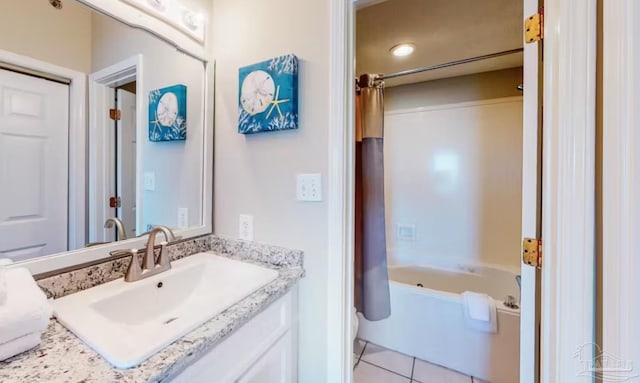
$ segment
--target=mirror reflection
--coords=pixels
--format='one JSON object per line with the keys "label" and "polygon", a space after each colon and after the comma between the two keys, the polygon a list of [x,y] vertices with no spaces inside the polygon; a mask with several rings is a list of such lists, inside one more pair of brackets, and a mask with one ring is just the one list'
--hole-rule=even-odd
{"label": "mirror reflection", "polygon": [[158,224],[175,229],[202,226],[203,208],[205,63],[185,54],[148,32],[128,26],[112,18],[96,12],[75,1],[52,2],[44,0],[5,0],[0,22],[0,257],[19,261],[140,236]]}

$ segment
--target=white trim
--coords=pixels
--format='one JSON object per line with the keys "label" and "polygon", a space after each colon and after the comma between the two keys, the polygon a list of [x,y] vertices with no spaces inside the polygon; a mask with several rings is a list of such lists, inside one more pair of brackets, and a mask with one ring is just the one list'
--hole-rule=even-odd
{"label": "white trim", "polygon": [[353,112],[355,85],[355,76],[353,64],[354,50],[354,16],[353,3],[349,1],[331,0],[330,87],[331,91],[330,104],[328,198],[328,272],[327,331],[327,382],[351,382],[353,369],[352,360],[353,350],[351,320],[353,304],[353,280],[354,258],[353,238],[354,218],[354,150],[355,146]]}
{"label": "white trim", "polygon": [[[146,110],[142,107],[144,103],[143,86],[143,56],[139,54],[103,69],[90,75],[89,86],[89,193],[89,242],[109,242],[114,240],[113,230],[103,229],[104,221],[113,215],[107,202],[110,195],[115,195],[114,175],[114,163],[113,159],[114,149],[113,121],[109,117],[109,109],[113,107],[115,87],[136,80],[136,122],[138,127],[145,126]],[[141,229],[142,216],[142,193],[136,193],[136,232],[141,233],[145,231]],[[141,166],[137,166],[136,173],[137,190],[141,190],[142,180],[142,173]],[[136,140],[143,143],[144,137],[143,129],[136,129]],[[136,150],[136,163],[141,165],[143,155],[142,150]]]}
{"label": "white trim", "polygon": [[640,152],[638,148],[640,144],[638,112],[640,108],[640,77],[636,74],[640,61],[640,26],[637,22],[640,12],[637,0],[608,0],[604,2],[603,29],[603,176],[603,221],[602,225],[603,231],[603,317],[603,351],[626,362],[633,363],[633,375],[640,375],[640,348],[637,329],[640,318],[640,283],[638,277],[640,265],[637,261],[637,240],[640,235],[640,217],[637,199],[640,194]]}
{"label": "white trim", "polygon": [[465,102],[444,104],[410,108],[385,111],[384,115],[386,116],[418,113],[439,110],[456,109],[480,106],[516,102],[523,102],[523,96],[512,96],[510,97],[506,97],[473,101],[469,101]]}
{"label": "white trim", "polygon": [[201,222],[203,226],[201,230],[201,234],[208,234],[213,232],[213,214],[214,210],[213,201],[214,169],[214,106],[215,64],[212,62],[204,62],[205,69],[203,75],[204,86],[203,93],[203,111],[204,115],[203,124],[203,157],[202,169],[203,173],[202,180],[202,218]]}
{"label": "white trim", "polygon": [[[579,346],[594,342],[595,288],[594,262],[595,258],[595,142],[596,30],[597,11],[596,0],[545,0],[544,49],[543,184],[542,238],[543,242],[541,365],[541,383],[572,382],[576,380],[583,366],[574,354]],[[590,358],[591,348],[583,349],[583,357]]]}
{"label": "white trim", "polygon": [[86,171],[85,159],[86,147],[86,74],[8,51],[0,50],[0,61],[23,68],[37,71],[70,80],[69,89],[69,169],[68,192],[68,247],[83,247],[85,243],[86,193],[85,187],[86,183],[85,177]]}

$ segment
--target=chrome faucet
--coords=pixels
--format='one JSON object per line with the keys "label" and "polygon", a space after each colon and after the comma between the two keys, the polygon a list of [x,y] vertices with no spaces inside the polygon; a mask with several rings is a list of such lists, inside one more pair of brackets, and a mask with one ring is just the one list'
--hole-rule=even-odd
{"label": "chrome faucet", "polygon": [[117,241],[118,240],[123,240],[127,239],[125,231],[124,225],[120,219],[116,217],[109,217],[105,222],[104,227],[105,229],[109,229],[113,227],[115,223],[115,225],[117,229],[118,237]]}
{"label": "chrome faucet", "polygon": [[[168,243],[175,240],[173,232],[167,226],[156,226],[150,231],[145,253],[142,264],[140,265],[136,249],[132,249],[130,252],[132,256],[131,262],[126,272],[124,280],[127,282],[132,282],[140,280],[165,271],[171,268],[170,260],[166,250]],[[160,232],[164,234],[165,241],[161,242],[161,249],[157,258],[154,251],[156,235]]]}

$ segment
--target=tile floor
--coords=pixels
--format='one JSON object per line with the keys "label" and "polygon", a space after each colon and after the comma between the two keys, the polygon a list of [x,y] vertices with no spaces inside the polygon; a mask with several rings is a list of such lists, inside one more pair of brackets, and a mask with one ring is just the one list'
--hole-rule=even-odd
{"label": "tile floor", "polygon": [[357,339],[354,346],[354,383],[482,383],[482,381],[436,365],[431,364],[416,358],[406,355]]}

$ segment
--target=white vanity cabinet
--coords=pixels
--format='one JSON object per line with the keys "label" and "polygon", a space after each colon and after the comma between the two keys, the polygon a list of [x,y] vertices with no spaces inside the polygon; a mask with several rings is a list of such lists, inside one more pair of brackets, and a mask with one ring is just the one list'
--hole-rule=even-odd
{"label": "white vanity cabinet", "polygon": [[171,383],[225,383],[229,382],[248,383],[294,383],[297,379],[297,304],[295,291],[291,291],[270,305],[263,311],[246,323],[172,379]]}

